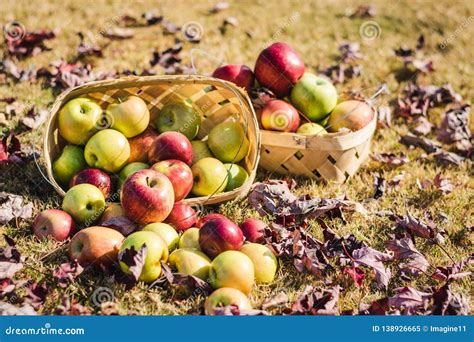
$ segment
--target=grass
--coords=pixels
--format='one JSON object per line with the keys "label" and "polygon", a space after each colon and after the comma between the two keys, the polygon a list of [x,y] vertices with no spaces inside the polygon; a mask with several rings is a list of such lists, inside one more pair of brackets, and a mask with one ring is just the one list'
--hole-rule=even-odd
{"label": "grass", "polygon": [[[208,74],[222,61],[252,65],[262,47],[272,40],[286,41],[301,53],[310,71],[330,65],[337,57],[337,46],[343,41],[361,42],[363,73],[361,77],[337,86],[338,90],[361,89],[369,96],[381,83],[387,83],[391,93],[380,99],[378,104],[389,103],[405,84],[395,79],[403,64],[393,53],[393,49],[403,45],[414,46],[419,35],[424,34],[426,41],[425,54],[433,59],[436,72],[416,77],[419,84],[451,84],[467,101],[472,102],[474,91],[474,51],[471,39],[474,29],[472,21],[463,25],[473,13],[469,1],[449,2],[374,1],[377,12],[373,19],[381,28],[381,35],[372,42],[364,42],[359,34],[360,27],[366,19],[349,18],[347,14],[362,2],[340,1],[331,4],[313,1],[288,1],[282,2],[246,1],[232,3],[229,10],[213,15],[207,13],[213,1],[190,2],[176,0],[160,2],[161,10],[166,19],[181,25],[190,22],[199,22],[204,29],[200,45],[186,43],[183,55],[187,63],[189,49],[197,47],[209,55],[198,53],[196,59],[198,72]],[[447,233],[444,250],[417,240],[417,248],[424,253],[432,266],[444,266],[469,255],[472,250],[472,234],[467,227],[472,227],[473,180],[471,166],[467,161],[460,167],[440,167],[432,161],[417,159],[423,152],[418,149],[408,149],[398,143],[398,134],[407,132],[408,128],[402,120],[398,120],[392,129],[379,129],[375,134],[372,150],[381,152],[402,151],[410,157],[411,162],[396,169],[384,167],[370,161],[351,179],[343,185],[298,179],[297,192],[324,197],[344,196],[363,203],[371,210],[392,209],[401,214],[409,211],[419,217],[429,212]],[[164,290],[148,289],[143,283],[128,291],[101,272],[88,270],[66,289],[58,288],[49,274],[62,262],[68,260],[62,249],[44,258],[60,245],[52,241],[38,242],[30,232],[30,221],[14,221],[0,230],[14,238],[26,260],[26,266],[19,278],[38,281],[46,278],[51,291],[40,313],[59,304],[63,294],[71,295],[94,312],[101,312],[92,301],[94,291],[101,287],[112,289],[119,313],[156,314],[181,314],[197,312],[204,299],[201,295],[177,301],[181,294],[175,289]],[[29,29],[45,28],[61,30],[57,38],[46,43],[53,49],[19,62],[22,67],[32,63],[39,67],[59,58],[73,59],[79,40],[75,33],[80,30],[97,38],[99,32],[111,26],[116,18],[125,14],[136,16],[156,6],[156,2],[127,3],[116,1],[44,1],[39,4],[30,1],[18,0],[0,6],[1,23],[17,19]],[[97,70],[148,68],[153,49],[162,50],[172,45],[174,37],[163,35],[160,26],[136,28],[135,39],[111,42],[104,50],[104,59],[90,59]],[[59,206],[60,199],[42,178],[35,164],[24,166],[0,166],[0,183],[2,190],[20,194],[34,203],[35,212]],[[340,235],[352,233],[375,248],[382,250],[393,225],[386,219],[373,216],[366,217],[351,215],[347,224],[337,220],[326,222]],[[251,299],[256,307],[274,294],[283,291],[293,300],[306,285],[324,286],[323,282],[295,271],[292,265],[282,262],[276,281],[271,285],[259,286],[252,292]],[[21,103],[47,108],[55,100],[52,90],[39,84],[25,83],[0,85],[0,97],[15,96]],[[341,295],[339,306],[341,310],[353,309],[385,294],[375,289],[373,279],[368,279],[361,288],[350,285]],[[388,192],[378,201],[368,199],[373,195],[373,176],[376,171],[388,179],[405,170],[406,176],[399,188]],[[433,190],[418,190],[416,179],[432,179],[438,172],[456,184],[454,193],[444,196]],[[236,220],[257,215],[245,201],[227,203],[215,209]],[[437,283],[425,275],[406,283],[395,275],[390,283],[389,294],[397,287],[407,285],[420,289]],[[39,149],[42,129],[18,135],[23,144],[35,144]],[[238,19],[240,26],[228,28],[224,37],[218,29],[225,17],[232,15]],[[452,285],[454,290],[470,295],[472,286],[467,278]],[[432,110],[428,118],[438,125],[441,110]],[[321,238],[321,228],[314,221],[309,227],[316,237]],[[452,33],[456,36],[445,49],[438,48]],[[12,119],[7,128],[17,128],[18,117]],[[450,218],[442,224],[438,215],[443,212]],[[257,179],[262,180],[271,176],[260,171]],[[107,39],[98,37],[98,44],[110,43]],[[341,274],[332,274],[330,278],[341,281]],[[249,38],[245,31],[253,33],[253,38]]]}

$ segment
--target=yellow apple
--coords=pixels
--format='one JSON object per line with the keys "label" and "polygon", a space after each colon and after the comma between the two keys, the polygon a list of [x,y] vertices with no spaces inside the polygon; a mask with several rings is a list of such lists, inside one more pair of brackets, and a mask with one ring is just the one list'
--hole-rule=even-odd
{"label": "yellow apple", "polygon": [[113,173],[118,172],[128,161],[130,154],[130,148],[127,138],[121,133],[112,129],[105,129],[94,134],[87,143],[84,152],[86,161],[89,166],[107,171]]}

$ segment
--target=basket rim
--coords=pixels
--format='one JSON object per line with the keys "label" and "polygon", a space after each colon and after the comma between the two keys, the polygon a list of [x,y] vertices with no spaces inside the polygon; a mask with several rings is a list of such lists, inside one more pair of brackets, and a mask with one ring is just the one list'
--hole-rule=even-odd
{"label": "basket rim", "polygon": [[[296,146],[293,147],[299,149],[330,150],[343,150],[351,148],[370,138],[376,130],[378,113],[377,109],[373,107],[374,115],[371,121],[365,126],[363,128],[356,131],[336,132],[329,132],[322,135],[305,135],[292,132],[283,132],[261,129],[260,127],[260,134],[262,138],[262,146],[279,146],[283,148],[293,148],[292,146],[285,146],[285,143],[289,141],[294,141]],[[282,143],[274,144],[268,143],[267,138],[273,137],[277,136],[282,138]],[[337,141],[341,142],[343,146],[335,147],[337,146],[322,148],[329,145],[333,145]]]}
{"label": "basket rim", "polygon": [[[126,76],[118,78],[88,82],[78,86],[65,90],[57,96],[54,103],[49,111],[45,129],[43,135],[43,150],[42,155],[45,161],[48,180],[59,195],[63,198],[66,193],[60,185],[55,181],[52,171],[52,162],[49,153],[49,132],[59,110],[64,104],[64,100],[68,97],[88,89],[93,89],[99,86],[104,87],[108,87],[119,84],[124,88],[136,86],[138,82],[140,86],[161,83],[178,83],[182,82],[214,85],[219,84],[225,88],[226,87],[233,91],[248,108],[255,128],[255,155],[252,161],[253,167],[246,182],[241,186],[231,191],[224,192],[207,196],[194,197],[183,199],[183,202],[192,205],[197,204],[208,205],[220,203],[247,194],[255,179],[260,158],[261,140],[260,130],[254,109],[250,99],[245,89],[241,88],[230,82],[209,76],[192,74],[190,75],[162,75],[140,76]],[[85,94],[77,94],[78,97]]]}

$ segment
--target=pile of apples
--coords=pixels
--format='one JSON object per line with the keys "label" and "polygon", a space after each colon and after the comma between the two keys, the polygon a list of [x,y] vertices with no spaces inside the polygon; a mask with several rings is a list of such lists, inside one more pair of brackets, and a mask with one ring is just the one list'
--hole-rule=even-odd
{"label": "pile of apples", "polygon": [[256,62],[254,72],[246,65],[238,64],[223,65],[214,71],[213,76],[231,82],[249,91],[256,86],[256,79],[259,85],[271,90],[277,98],[268,102],[257,113],[261,127],[266,130],[271,130],[283,132],[292,132],[304,135],[322,135],[328,132],[351,131],[358,131],[372,121],[374,113],[371,107],[363,101],[351,100],[338,102],[337,90],[329,80],[305,71],[305,64],[298,54],[288,45],[278,41],[262,51]]}
{"label": "pile of apples", "polygon": [[[65,104],[60,111],[58,119],[59,133],[68,143],[52,166],[55,178],[63,187],[68,188],[62,203],[62,209],[48,209],[39,214],[32,225],[33,233],[40,238],[49,237],[61,241],[71,238],[68,244],[68,257],[83,266],[110,266],[117,263],[123,272],[135,275],[139,281],[152,282],[162,275],[161,261],[167,262],[175,271],[207,280],[215,290],[206,300],[205,311],[211,315],[218,306],[236,305],[242,310],[252,308],[247,297],[255,282],[266,283],[273,281],[277,268],[277,260],[270,250],[261,243],[265,224],[260,220],[248,219],[239,226],[221,214],[211,214],[199,219],[194,209],[182,200],[189,196],[205,196],[238,188],[249,178],[248,172],[238,164],[249,152],[249,142],[240,122],[225,121],[211,129],[206,141],[194,140],[200,128],[201,118],[194,108],[186,103],[167,104],[158,113],[155,122],[150,126],[150,114],[145,102],[137,96],[130,96],[110,104],[104,113],[99,104],[88,98],[76,98]],[[146,249],[145,260],[138,276],[125,260],[127,253],[140,251]],[[133,232],[123,226],[130,223],[137,227]],[[105,119],[110,127],[102,128]]]}

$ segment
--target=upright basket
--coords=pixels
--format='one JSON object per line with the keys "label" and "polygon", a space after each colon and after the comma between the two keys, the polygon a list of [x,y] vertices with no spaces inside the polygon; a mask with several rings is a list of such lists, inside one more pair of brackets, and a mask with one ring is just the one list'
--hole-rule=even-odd
{"label": "upright basket", "polygon": [[374,108],[374,116],[372,121],[362,129],[354,132],[343,132],[312,136],[308,136],[292,133],[283,133],[264,130],[260,130],[262,143],[260,158],[260,165],[268,171],[283,174],[290,174],[303,176],[315,179],[323,179],[340,183],[344,182],[355,173],[368,157],[370,152],[371,139],[376,128],[377,116]]}
{"label": "upright basket", "polygon": [[202,197],[190,198],[183,200],[189,204],[216,204],[246,195],[254,181],[259,160],[260,146],[260,139],[259,128],[253,108],[246,92],[231,83],[214,78],[194,75],[182,75],[178,76],[162,76],[128,77],[118,79],[93,82],[68,90],[58,96],[50,112],[43,141],[44,145],[43,151],[46,169],[49,180],[55,189],[61,196],[65,196],[65,190],[54,179],[52,171],[52,162],[58,157],[67,142],[59,135],[58,126],[58,114],[62,106],[70,100],[79,97],[88,97],[95,100],[103,109],[116,98],[131,95],[139,96],[147,103],[151,116],[151,123],[155,121],[154,119],[161,108],[168,103],[183,102],[191,103],[201,116],[202,122],[196,139],[205,139],[212,128],[219,123],[230,120],[239,121],[243,125],[250,143],[249,152],[245,158],[239,164],[247,170],[249,177],[242,186],[232,191]]}

